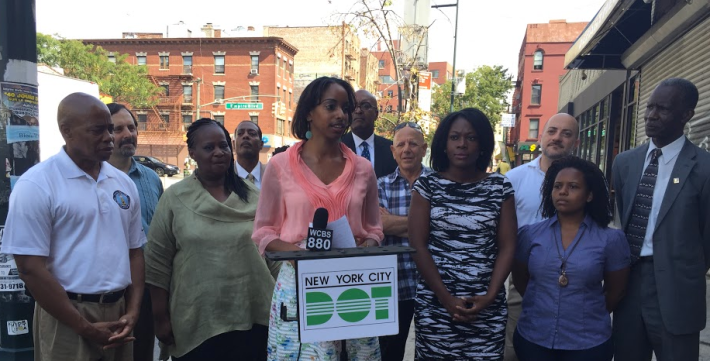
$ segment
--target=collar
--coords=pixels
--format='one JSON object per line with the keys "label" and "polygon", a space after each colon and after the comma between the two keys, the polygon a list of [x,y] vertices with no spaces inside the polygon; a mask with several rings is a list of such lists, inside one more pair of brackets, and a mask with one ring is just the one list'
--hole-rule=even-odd
{"label": "collar", "polygon": [[[250,173],[251,172],[247,172],[235,159],[235,166],[237,173],[238,176],[245,179]],[[261,182],[261,162],[258,162],[256,166],[254,168],[251,173],[257,181]]]}
{"label": "collar", "polygon": [[[582,225],[583,223],[588,230],[593,225],[594,221],[593,220],[589,214],[586,214],[584,219],[582,223]],[[553,227],[557,225],[559,223],[557,214],[555,214],[548,220],[549,224],[548,225],[549,227]]]}
{"label": "collar", "polygon": [[[77,164],[69,157],[65,149],[64,145],[56,156],[58,161],[60,165],[59,169],[63,176],[68,179],[84,177],[87,177],[93,180],[93,178],[86,173],[86,172],[79,168]],[[104,178],[110,177],[114,176],[108,172],[108,167],[112,167],[106,161],[101,162],[101,166],[97,182]]]}
{"label": "collar", "polygon": [[355,148],[358,149],[361,145],[363,142],[367,142],[372,152],[374,149],[374,138],[375,136],[374,131],[373,133],[370,137],[365,140],[364,140],[359,137],[354,133],[352,133],[355,145]]}
{"label": "collar", "polygon": [[[401,174],[399,165],[392,174],[388,176],[387,180],[389,183],[393,183],[399,178],[406,180]],[[434,171],[430,168],[423,165],[422,164],[422,168],[418,178],[424,176],[428,175]]]}
{"label": "collar", "polygon": [[138,163],[131,157],[131,165],[129,169],[127,174],[129,174],[129,175],[135,172],[142,176],[143,174],[142,168],[138,167]]}
{"label": "collar", "polygon": [[541,171],[540,162],[542,155],[541,155],[537,157],[532,161],[526,164],[525,165],[530,168],[534,168],[540,171]]}
{"label": "collar", "polygon": [[[664,164],[668,164],[674,159],[678,156],[683,147],[685,143],[686,138],[684,135],[667,145],[661,148],[662,154],[659,159],[659,162],[663,162]],[[645,161],[649,160],[649,157],[652,151],[658,147],[654,144],[653,140],[651,140],[647,151]]]}

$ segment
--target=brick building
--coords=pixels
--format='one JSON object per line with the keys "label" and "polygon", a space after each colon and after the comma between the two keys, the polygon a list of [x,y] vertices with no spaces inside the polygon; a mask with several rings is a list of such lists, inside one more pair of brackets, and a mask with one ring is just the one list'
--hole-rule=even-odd
{"label": "brick building", "polygon": [[372,53],[366,48],[360,49],[360,88],[365,89],[373,94],[377,94],[379,82],[378,69],[378,60],[373,53]]}
{"label": "brick building", "polygon": [[[187,153],[184,135],[187,128],[194,119],[208,117],[223,123],[231,133],[242,120],[250,120],[258,124],[263,131],[265,146],[261,156],[261,161],[266,161],[271,153],[271,148],[293,143],[295,139],[290,136],[290,127],[296,103],[294,96],[294,56],[299,50],[285,40],[275,37],[255,37],[221,38],[221,33],[218,29],[208,32],[202,31],[214,37],[188,38],[162,38],[155,35],[143,38],[141,34],[129,33],[130,38],[97,40],[85,40],[84,43],[97,45],[114,54],[128,54],[126,61],[137,66],[147,66],[150,79],[165,90],[158,104],[150,109],[133,109],[139,120],[138,154],[155,156],[167,162],[182,165]],[[237,106],[231,103],[249,103]]]}
{"label": "brick building", "polygon": [[356,34],[352,32],[348,26],[344,24],[340,26],[290,27],[264,27],[263,34],[267,37],[280,37],[297,48],[298,52],[295,56],[295,62],[299,65],[295,68],[294,91],[297,100],[301,92],[312,80],[322,76],[330,76],[340,78],[349,82],[356,90],[365,87],[360,85],[361,57],[360,40]]}
{"label": "brick building", "polygon": [[429,62],[428,67],[428,71],[432,73],[432,82],[442,86],[447,81],[452,79],[453,71],[453,67],[451,63],[445,62]]}
{"label": "brick building", "polygon": [[528,24],[519,54],[518,73],[513,96],[513,112],[516,116],[516,122],[515,127],[510,129],[507,139],[508,146],[512,146],[515,151],[517,165],[529,162],[540,153],[540,136],[547,120],[558,111],[559,85],[560,77],[565,75],[565,55],[587,24],[586,22],[568,23],[564,20],[552,20],[545,24]]}

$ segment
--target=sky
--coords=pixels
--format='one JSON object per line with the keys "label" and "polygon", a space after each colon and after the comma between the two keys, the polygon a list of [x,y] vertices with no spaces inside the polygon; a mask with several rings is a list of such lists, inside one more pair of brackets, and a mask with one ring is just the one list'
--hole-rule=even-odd
{"label": "sky", "polygon": [[[102,0],[36,0],[37,30],[42,33],[55,34],[72,39],[121,38],[122,32],[165,32],[168,24],[173,24],[183,21],[192,29],[194,35],[203,24],[210,22],[222,29],[234,29],[240,26],[318,26],[335,24],[333,14],[350,8],[356,0],[257,0],[253,1],[237,0],[232,1],[216,0],[126,0],[109,2]],[[517,71],[518,55],[527,23],[546,23],[550,20],[565,19],[569,22],[590,21],[605,0],[460,0],[456,68],[470,71],[481,65],[503,65],[515,76]],[[429,61],[453,61],[455,7],[430,10]],[[430,0],[432,5],[451,4],[457,0]],[[403,0],[393,0],[395,9],[403,8]]]}

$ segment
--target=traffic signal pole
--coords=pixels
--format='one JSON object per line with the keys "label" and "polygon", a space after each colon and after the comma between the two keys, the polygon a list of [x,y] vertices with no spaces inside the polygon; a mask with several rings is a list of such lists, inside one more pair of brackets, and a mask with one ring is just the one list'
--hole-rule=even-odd
{"label": "traffic signal pole", "polygon": [[[12,185],[27,168],[24,164],[28,154],[21,149],[35,149],[39,152],[39,131],[31,128],[38,126],[37,71],[35,0],[0,0],[0,159],[5,160],[5,176],[0,179],[0,243],[8,211],[9,199]],[[0,361],[33,361],[33,341],[32,336],[34,301],[25,291],[24,284],[20,279],[15,262],[12,255],[0,254]],[[15,131],[9,131],[11,127],[26,130],[18,137]]]}

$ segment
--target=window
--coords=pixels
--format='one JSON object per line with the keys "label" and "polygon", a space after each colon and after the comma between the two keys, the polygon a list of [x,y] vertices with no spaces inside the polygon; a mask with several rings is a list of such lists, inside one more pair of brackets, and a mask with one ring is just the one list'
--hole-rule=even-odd
{"label": "window", "polygon": [[253,122],[253,123],[258,125],[258,116],[256,115],[251,115],[250,117],[250,121]]}
{"label": "window", "polygon": [[387,105],[385,110],[387,113],[391,113],[393,108],[392,109],[392,105]]}
{"label": "window", "polygon": [[432,78],[437,79],[439,78],[439,70],[433,70],[432,73]]}
{"label": "window", "polygon": [[288,99],[289,108],[293,107],[292,106],[292,94],[293,93],[289,92]]}
{"label": "window", "polygon": [[251,101],[254,102],[258,102],[259,100],[259,86],[257,85],[251,85]]}
{"label": "window", "polygon": [[163,113],[162,115],[161,113],[161,118],[163,122],[168,123],[169,123],[170,120],[169,113]]}
{"label": "window", "polygon": [[115,55],[111,54],[109,54],[108,57],[108,61],[114,63],[116,63],[116,59]]}
{"label": "window", "polygon": [[290,79],[293,80],[293,78],[294,66],[292,62],[290,65]]}
{"label": "window", "polygon": [[223,55],[218,55],[214,56],[214,62],[215,66],[214,71],[215,74],[224,74],[225,72],[225,56]]}
{"label": "window", "polygon": [[[280,60],[282,60],[278,57],[276,57],[276,69],[278,70],[279,66],[280,64]],[[278,71],[277,70],[277,74],[278,74]]]}
{"label": "window", "polygon": [[532,87],[531,104],[534,105],[540,105],[541,103],[541,95],[542,85],[540,84],[534,84]]}
{"label": "window", "polygon": [[379,60],[378,64],[378,68],[380,69],[384,69],[385,67],[385,60]]}
{"label": "window", "polygon": [[183,74],[192,74],[192,56],[183,56]]}
{"label": "window", "polygon": [[224,125],[224,115],[214,115],[214,117],[213,117],[215,121],[223,125]]}
{"label": "window", "polygon": [[192,85],[183,85],[183,103],[192,103]]}
{"label": "window", "polygon": [[183,123],[192,123],[192,115],[188,114],[184,114],[182,115]]}
{"label": "window", "polygon": [[137,114],[138,122],[142,122],[143,123],[147,122],[147,114]]}
{"label": "window", "polygon": [[214,95],[215,101],[216,101],[224,99],[225,93],[225,86],[223,85],[214,85]]}
{"label": "window", "polygon": [[393,90],[388,90],[387,92],[387,96],[389,97],[393,97]]}
{"label": "window", "polygon": [[394,79],[390,76],[388,75],[384,75],[386,76],[379,76],[380,82],[380,83],[385,84],[391,84],[395,83]]}
{"label": "window", "polygon": [[259,56],[257,55],[251,55],[251,69],[252,71],[256,71],[257,74],[259,70]]}
{"label": "window", "polygon": [[161,70],[165,70],[169,69],[169,56],[167,55],[161,55],[160,58],[160,68]]}
{"label": "window", "polygon": [[146,65],[147,62],[146,57],[147,56],[137,56],[137,65]]}
{"label": "window", "polygon": [[169,85],[165,84],[161,85],[161,87],[163,90],[164,96],[168,97],[170,95],[169,90]]}
{"label": "window", "polygon": [[284,134],[285,122],[285,120],[283,119],[277,119],[277,134],[282,135]]}
{"label": "window", "polygon": [[286,107],[285,105],[287,94],[287,90],[284,86],[283,91],[283,97],[281,98],[281,102],[284,103],[284,107],[283,105],[284,111]]}
{"label": "window", "polygon": [[537,118],[531,118],[529,122],[529,128],[528,139],[537,139],[539,134],[539,119]]}
{"label": "window", "polygon": [[542,70],[543,68],[543,54],[542,50],[538,50],[534,52],[533,63],[533,70]]}

